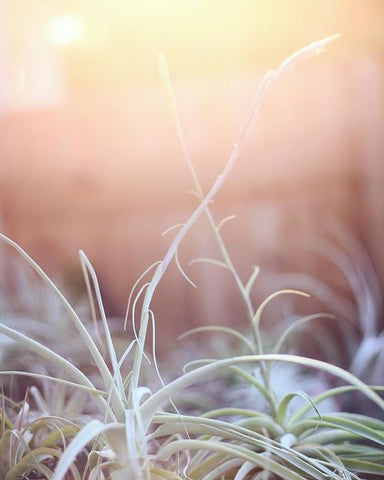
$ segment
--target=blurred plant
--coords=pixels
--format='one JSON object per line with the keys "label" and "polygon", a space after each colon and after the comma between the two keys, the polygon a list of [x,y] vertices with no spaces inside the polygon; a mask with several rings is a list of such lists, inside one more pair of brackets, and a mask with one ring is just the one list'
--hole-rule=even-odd
{"label": "blurred plant", "polygon": [[[77,333],[76,327],[60,298],[53,296],[51,290],[28,264],[23,263],[1,244],[0,249],[0,264],[2,268],[0,296],[0,316],[3,324],[47,346],[79,368],[97,383],[99,378],[97,370],[89,361],[89,354],[84,347],[84,343],[81,337]],[[62,373],[55,364],[40,358],[11,338],[4,335],[0,337],[0,368],[5,371],[10,370],[16,370],[45,375],[61,375]],[[105,339],[96,319],[96,313],[93,311],[93,319],[90,318],[89,307],[86,303],[87,297],[79,297],[73,309],[83,318],[84,324],[100,350],[104,354]],[[14,398],[20,399],[24,397],[25,389],[29,384],[28,376],[22,375],[22,381],[14,381],[10,376],[8,380],[3,379],[3,389]],[[126,346],[126,337],[119,332],[119,337],[115,331],[115,346],[119,352],[124,351]],[[49,389],[45,388],[46,394]]]}
{"label": "blurred plant", "polygon": [[[66,442],[78,432],[79,428],[67,419],[51,416],[46,416],[41,412],[32,412],[27,401],[16,404],[2,395],[0,411],[0,478],[5,480],[41,478],[51,478],[56,464],[61,455]],[[74,462],[71,467],[72,478],[81,478]]]}
{"label": "blurred plant", "polygon": [[[349,284],[355,304],[353,308],[339,313],[345,317],[345,311],[350,311],[348,320],[356,327],[351,329],[351,334],[345,333],[341,338],[346,341],[343,347],[343,356],[349,360],[348,370],[368,382],[382,384],[382,373],[384,366],[384,341],[382,320],[383,312],[383,302],[380,284],[370,258],[351,232],[339,222],[329,221],[326,226],[336,241],[317,240],[313,245],[313,250],[331,261],[341,272]],[[343,328],[343,332],[347,329]]]}
{"label": "blurred plant", "polygon": [[[309,343],[308,339],[312,339],[311,344],[319,357],[331,363],[342,366],[355,375],[370,384],[383,385],[384,354],[383,307],[383,300],[379,281],[369,256],[356,238],[345,225],[335,219],[329,219],[326,224],[330,239],[315,238],[305,241],[304,245],[316,254],[321,256],[332,264],[341,274],[346,283],[338,291],[329,287],[324,281],[307,274],[292,273],[274,276],[273,283],[276,287],[283,282],[288,282],[297,288],[304,288],[323,303],[335,316],[333,321],[327,324],[321,324],[321,330],[306,329],[306,324],[299,334],[294,348],[296,352],[308,355],[307,351],[300,346]],[[344,405],[344,407],[359,411],[372,411],[372,407],[354,399],[354,404]],[[287,325],[278,325],[278,332],[283,332]],[[288,322],[294,322],[296,317],[292,316]],[[348,398],[355,398],[352,394]]]}

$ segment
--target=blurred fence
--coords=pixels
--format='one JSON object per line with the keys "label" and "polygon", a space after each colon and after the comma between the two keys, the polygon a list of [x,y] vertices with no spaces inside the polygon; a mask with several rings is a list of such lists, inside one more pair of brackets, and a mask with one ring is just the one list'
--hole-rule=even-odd
{"label": "blurred fence", "polygon": [[[171,238],[160,235],[168,226],[185,221],[195,204],[195,199],[186,193],[192,184],[177,141],[165,96],[160,89],[115,93],[105,92],[75,99],[59,109],[27,110],[0,117],[0,203],[4,232],[21,244],[50,274],[64,276],[69,288],[78,282],[77,249],[86,251],[99,273],[108,311],[115,315],[123,315],[130,288],[137,277],[149,264],[161,258]],[[270,91],[234,171],[212,207],[217,219],[233,214],[238,216],[222,230],[243,279],[250,274],[252,265],[258,264],[266,271],[295,271],[312,273],[333,284],[335,278],[326,264],[299,243],[327,233],[323,223],[331,216],[339,219],[350,228],[368,251],[382,280],[384,276],[384,256],[380,254],[384,231],[384,88],[383,65],[375,58],[328,59],[320,56],[289,73]],[[258,74],[254,74],[234,79],[215,79],[207,85],[175,85],[186,137],[205,190],[220,172],[246,116],[256,87]],[[155,300],[160,333],[178,333],[201,323],[241,323],[242,313],[240,302],[226,274],[211,266],[194,265],[186,269],[198,286],[196,292],[172,266]],[[184,265],[195,256],[217,255],[212,236],[204,222],[200,220],[179,252]]]}

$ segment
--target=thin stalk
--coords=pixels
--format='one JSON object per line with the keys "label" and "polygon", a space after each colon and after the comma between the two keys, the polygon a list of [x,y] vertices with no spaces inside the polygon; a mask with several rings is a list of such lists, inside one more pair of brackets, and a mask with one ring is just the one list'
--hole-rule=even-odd
{"label": "thin stalk", "polygon": [[231,154],[221,174],[216,180],[212,186],[204,199],[194,211],[187,221],[178,232],[171,244],[164,258],[158,266],[146,291],[145,297],[143,302],[139,335],[138,347],[135,353],[131,387],[131,391],[137,387],[139,379],[142,360],[144,352],[144,346],[148,325],[148,314],[154,293],[159,283],[167,269],[170,263],[174,257],[178,247],[186,234],[204,211],[205,207],[211,202],[224,182],[234,165],[239,155],[239,148],[235,143]]}
{"label": "thin stalk", "polygon": [[[281,74],[290,69],[299,61],[304,58],[308,58],[323,51],[325,45],[337,36],[334,35],[325,39],[313,43],[299,50],[289,57],[275,70],[271,70],[266,73],[260,83],[250,113],[245,121],[235,144],[239,151],[247,138],[252,125],[259,112],[263,98],[266,92],[275,80],[279,78]],[[255,344],[253,353],[263,355],[262,345],[259,327],[254,320],[257,314],[252,304],[250,293],[240,278],[237,272],[219,229],[215,221],[212,213],[209,207],[209,202],[204,207],[204,212],[216,239],[221,255],[235,282],[245,306],[249,322],[254,326],[254,334]],[[204,193],[189,150],[185,138],[182,127],[177,103],[164,56],[159,55],[159,68],[165,88],[171,104],[174,123],[184,158],[191,174],[198,198],[204,200]],[[268,375],[264,364],[261,364],[261,374],[265,385],[268,389],[269,382]]]}
{"label": "thin stalk", "polygon": [[[228,160],[222,172],[213,184],[204,198],[202,191],[201,201],[199,205],[178,232],[170,246],[163,260],[157,268],[147,289],[143,303],[142,310],[138,344],[135,353],[133,366],[132,381],[130,385],[129,399],[131,400],[133,391],[138,387],[144,351],[144,346],[148,328],[148,314],[154,293],[160,281],[172,260],[175,256],[178,248],[183,238],[203,212],[204,213],[228,176],[240,155],[240,148],[244,143],[249,133],[251,127],[260,110],[262,100],[266,92],[273,82],[279,78],[284,72],[291,69],[300,61],[318,54],[324,50],[325,45],[340,35],[332,35],[309,45],[299,50],[289,57],[275,70],[271,70],[261,79],[251,111],[244,124],[237,141],[234,145]],[[235,271],[234,277],[240,291],[244,297],[249,317],[253,318],[253,308],[244,286]],[[175,111],[175,98],[167,80],[168,74],[164,58],[160,56],[159,66],[165,81]],[[220,243],[224,260],[228,262],[228,266],[232,265],[232,272],[235,270],[225,246],[220,235]]]}
{"label": "thin stalk", "polygon": [[[186,142],[180,119],[179,111],[174,92],[165,60],[163,56],[159,56],[159,66],[162,77],[172,108],[172,113],[178,139],[181,146],[182,152],[193,180],[197,195],[200,200],[204,199],[204,194],[193,160]],[[239,290],[246,308],[248,317],[251,323],[254,316],[254,310],[252,303],[243,283],[240,278],[234,266],[233,262],[211,211],[207,203],[204,211],[210,226],[213,232],[223,259],[233,278]],[[251,125],[251,120],[259,109],[264,92],[268,86],[271,75],[269,71],[261,81],[253,108],[243,127],[242,131],[236,143],[239,149],[244,142],[249,129]],[[261,353],[263,352],[255,350],[254,353]]]}

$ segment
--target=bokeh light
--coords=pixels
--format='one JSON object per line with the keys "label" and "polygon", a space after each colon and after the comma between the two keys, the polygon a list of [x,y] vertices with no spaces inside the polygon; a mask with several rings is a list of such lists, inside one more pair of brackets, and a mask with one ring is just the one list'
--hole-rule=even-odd
{"label": "bokeh light", "polygon": [[68,14],[63,14],[54,17],[49,20],[46,31],[49,39],[53,44],[59,47],[67,47],[75,43],[80,39],[81,39],[84,33],[84,24],[81,18],[77,16]]}

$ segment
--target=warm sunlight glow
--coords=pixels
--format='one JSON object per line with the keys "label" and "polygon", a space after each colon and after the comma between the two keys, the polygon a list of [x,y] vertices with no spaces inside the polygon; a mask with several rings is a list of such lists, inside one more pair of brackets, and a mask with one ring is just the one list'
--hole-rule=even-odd
{"label": "warm sunlight glow", "polygon": [[59,47],[67,47],[73,44],[77,41],[83,36],[84,30],[84,26],[83,21],[79,17],[71,15],[66,15],[62,14],[64,15],[57,16],[50,20],[47,29],[47,34],[51,42],[55,45]]}

